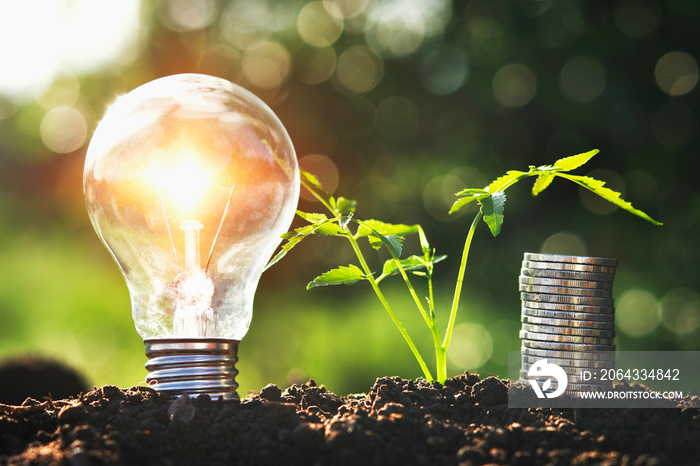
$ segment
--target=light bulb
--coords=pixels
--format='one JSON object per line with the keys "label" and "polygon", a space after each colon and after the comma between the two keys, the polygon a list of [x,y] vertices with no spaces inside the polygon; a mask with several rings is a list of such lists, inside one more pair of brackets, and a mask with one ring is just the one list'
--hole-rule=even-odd
{"label": "light bulb", "polygon": [[247,332],[252,318],[254,293],[263,269],[292,221],[299,195],[298,165],[292,143],[282,124],[266,104],[247,90],[220,78],[195,74],[184,74],[161,78],[138,87],[113,103],[97,127],[87,151],[83,181],[87,208],[95,230],[120,267],[129,290],[135,327],[146,344],[148,382],[157,390],[175,395],[186,394],[194,396],[204,393],[229,399],[237,397],[235,381],[238,343]]}

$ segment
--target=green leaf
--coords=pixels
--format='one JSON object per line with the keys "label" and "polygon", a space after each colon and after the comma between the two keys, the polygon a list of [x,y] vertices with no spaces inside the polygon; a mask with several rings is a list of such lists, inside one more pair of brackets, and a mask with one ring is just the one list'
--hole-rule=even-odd
{"label": "green leaf", "polygon": [[617,206],[656,225],[662,225],[662,223],[655,220],[650,217],[645,213],[633,207],[630,202],[624,201],[619,193],[608,188],[604,187],[605,182],[592,178],[584,176],[579,176],[560,173],[558,176],[560,176],[576,183],[591,191]]}
{"label": "green leaf", "polygon": [[430,256],[431,249],[428,241],[423,229],[419,226],[418,232],[419,234],[420,243],[421,249],[426,259]]}
{"label": "green leaf", "polygon": [[380,249],[382,245],[386,246],[392,256],[398,258],[402,252],[402,246],[404,239],[404,237],[396,235],[385,235],[375,232],[368,237],[368,240],[371,246],[375,249]]}
{"label": "green leaf", "polygon": [[499,234],[502,226],[503,220],[504,205],[506,198],[505,193],[501,192],[495,192],[490,196],[478,201],[481,205],[481,211],[484,217],[484,220],[490,229],[494,237]]}
{"label": "green leaf", "polygon": [[550,185],[556,175],[553,173],[541,173],[537,178],[533,186],[532,191],[532,195],[536,196]]}
{"label": "green leaf", "polygon": [[297,211],[297,215],[298,215],[310,223],[315,227],[313,233],[329,236],[342,235],[343,232],[340,226],[335,223],[333,219],[328,219],[326,215],[321,213],[308,213]]}
{"label": "green leaf", "polygon": [[576,155],[557,160],[552,167],[555,169],[562,171],[569,171],[577,168],[583,165],[589,161],[592,157],[599,153],[599,150],[595,149],[590,151]]}
{"label": "green leaf", "polygon": [[455,193],[455,196],[462,197],[467,197],[471,196],[476,198],[485,196],[491,194],[487,190],[483,189],[475,188],[467,188]]}
{"label": "green leaf", "polygon": [[295,234],[289,238],[287,242],[283,245],[281,250],[269,261],[264,270],[269,269],[273,265],[281,260],[291,249],[308,236],[309,235],[301,235]]}
{"label": "green leaf", "polygon": [[500,190],[510,184],[516,181],[524,175],[529,174],[526,172],[512,170],[507,172],[507,174],[498,178],[489,184],[484,190],[490,193],[494,193]]}
{"label": "green leaf", "polygon": [[376,232],[382,235],[402,235],[412,234],[418,231],[420,225],[391,224],[375,220],[366,220],[361,222],[357,232],[357,237],[369,236]]}
{"label": "green leaf", "polygon": [[449,214],[459,211],[459,210],[473,201],[478,199],[478,197],[463,197],[465,198],[461,198],[454,202],[449,211]]}
{"label": "green leaf", "polygon": [[490,194],[489,192],[483,189],[468,188],[454,194],[458,196],[458,200],[454,202],[449,212],[451,214],[459,210],[473,201],[489,196]]}
{"label": "green leaf", "polygon": [[354,200],[347,199],[342,197],[338,197],[332,205],[339,217],[340,216],[345,216],[354,213],[356,208],[357,202]]}
{"label": "green leaf", "polygon": [[339,226],[341,229],[345,229],[352,219],[353,217],[353,213],[349,213],[349,214],[341,216],[339,222]]}
{"label": "green leaf", "polygon": [[379,235],[382,242],[389,250],[393,257],[398,258],[401,256],[404,237],[396,235]]}
{"label": "green leaf", "polygon": [[331,194],[327,192],[322,188],[321,184],[315,176],[303,170],[300,170],[300,180],[302,185],[313,195],[320,200],[329,204],[334,202]]}
{"label": "green leaf", "polygon": [[[428,262],[422,257],[413,255],[405,259],[398,261],[406,272],[412,272],[418,275],[422,274],[420,271],[428,268]],[[391,259],[386,261],[383,267],[382,275],[377,279],[377,283],[382,279],[399,273],[399,269],[395,259]],[[435,257],[432,261],[432,265],[445,259],[448,256],[442,255]]]}
{"label": "green leaf", "polygon": [[298,228],[293,231],[281,235],[282,239],[287,239],[287,242],[283,244],[281,250],[269,261],[264,270],[266,270],[283,258],[289,251],[305,238],[316,232],[320,225],[321,224],[312,224]]}
{"label": "green leaf", "polygon": [[367,279],[367,276],[363,273],[361,269],[354,265],[351,264],[347,266],[341,266],[331,270],[317,277],[307,285],[307,290],[316,287],[342,284],[349,285],[353,284],[362,279]]}
{"label": "green leaf", "polygon": [[328,220],[328,218],[325,214],[321,213],[308,213],[301,211],[297,210],[296,213],[299,216],[310,223],[319,223],[317,222]]}
{"label": "green leaf", "polygon": [[[424,258],[414,255],[398,261],[405,271],[410,271],[423,269],[427,268],[427,264]],[[399,273],[399,268],[395,259],[388,259],[383,266],[382,274],[377,281],[385,277],[397,274]]]}

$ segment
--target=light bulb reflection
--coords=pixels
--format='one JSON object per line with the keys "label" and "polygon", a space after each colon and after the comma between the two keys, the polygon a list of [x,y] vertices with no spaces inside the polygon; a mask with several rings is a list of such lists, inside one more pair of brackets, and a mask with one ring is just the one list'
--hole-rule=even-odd
{"label": "light bulb reflection", "polygon": [[[296,154],[285,130],[271,110],[255,96],[226,80],[200,75],[174,75],[148,83],[120,98],[109,110],[96,129],[85,160],[84,187],[87,207],[94,227],[122,271],[130,293],[135,326],[147,345],[149,377],[160,380],[158,386],[172,393],[223,393],[232,387],[220,388],[216,381],[203,388],[198,381],[163,383],[163,380],[182,380],[190,376],[174,370],[168,355],[176,354],[190,362],[234,347],[247,331],[252,317],[254,291],[264,267],[291,223],[300,192]],[[206,371],[216,372],[211,368],[221,361],[208,365]],[[189,372],[203,372],[199,366]],[[211,377],[225,377],[219,373]]]}
{"label": "light bulb reflection", "polygon": [[172,202],[184,212],[191,212],[205,196],[207,188],[211,189],[210,179],[212,178],[212,172],[206,170],[197,159],[195,154],[189,152],[185,154],[173,157],[174,163],[161,168],[154,169],[151,174],[151,180],[166,199]]}

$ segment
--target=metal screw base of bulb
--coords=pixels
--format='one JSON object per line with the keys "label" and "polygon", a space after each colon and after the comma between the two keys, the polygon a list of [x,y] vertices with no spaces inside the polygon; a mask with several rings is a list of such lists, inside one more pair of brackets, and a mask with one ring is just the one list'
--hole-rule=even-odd
{"label": "metal screw base of bulb", "polygon": [[239,340],[207,339],[183,339],[153,339],[145,340],[146,355],[149,359],[145,366],[149,372],[146,378],[148,385],[155,390],[175,396],[186,395],[193,397],[207,393],[214,401],[220,397],[226,400],[238,399],[236,377],[238,371],[235,367]]}

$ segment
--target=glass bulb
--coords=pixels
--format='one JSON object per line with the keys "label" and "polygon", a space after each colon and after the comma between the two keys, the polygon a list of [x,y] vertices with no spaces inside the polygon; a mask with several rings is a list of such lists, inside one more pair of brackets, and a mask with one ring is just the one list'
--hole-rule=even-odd
{"label": "glass bulb", "polygon": [[[87,208],[95,230],[120,267],[129,290],[136,329],[146,342],[150,384],[170,393],[208,393],[234,396],[237,386],[228,373],[236,370],[230,364],[224,376],[214,369],[222,364],[217,355],[238,359],[233,348],[246,333],[252,319],[254,293],[262,271],[292,221],[299,196],[298,166],[292,142],[282,124],[266,104],[247,90],[220,78],[195,74],[181,74],[158,79],[137,88],[115,101],[97,127],[87,151],[83,181]],[[186,378],[181,372],[193,373],[213,372],[206,383],[194,376],[184,384],[169,381]]]}

